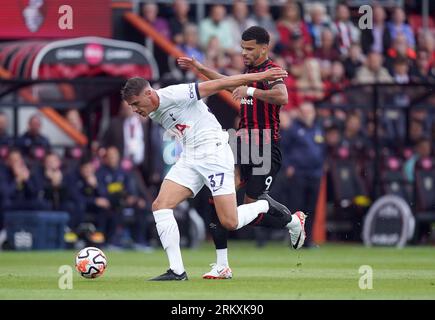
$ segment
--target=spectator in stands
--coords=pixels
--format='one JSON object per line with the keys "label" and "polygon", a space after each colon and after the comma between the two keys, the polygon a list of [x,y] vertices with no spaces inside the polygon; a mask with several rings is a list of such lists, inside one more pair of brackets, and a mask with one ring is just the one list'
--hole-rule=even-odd
{"label": "spectator in stands", "polygon": [[41,187],[39,195],[41,197],[41,201],[45,202],[50,210],[61,211],[69,212],[70,218],[68,225],[72,229],[78,226],[79,221],[75,221],[75,217],[72,213],[74,212],[74,207],[69,195],[71,187],[63,172],[61,167],[62,163],[60,157],[55,153],[49,152],[45,157],[42,172],[36,173],[35,174],[40,181],[38,183]]}
{"label": "spectator in stands", "polygon": [[[97,175],[98,183],[102,188],[100,194],[109,200],[110,204],[110,208],[108,215],[104,221],[106,224],[102,229],[106,237],[108,244],[116,246],[121,246],[122,226],[122,210],[129,205],[133,205],[134,200],[132,197],[132,187],[129,176],[126,171],[120,167],[120,155],[118,150],[119,149],[113,146],[109,146],[106,151],[102,166],[98,170],[96,174]],[[128,196],[129,198],[128,205],[125,201]]]}
{"label": "spectator in stands", "polygon": [[143,162],[145,157],[145,138],[146,134],[144,125],[138,115],[134,113],[127,103],[121,102],[118,116],[112,119],[112,120],[103,136],[102,143],[102,147],[116,146],[123,159],[128,159],[133,162],[133,164],[140,166]]}
{"label": "spectator in stands", "polygon": [[404,58],[410,61],[414,61],[416,58],[416,54],[415,50],[411,47],[409,47],[406,38],[404,34],[398,34],[393,41],[391,48],[387,50],[387,58],[385,63],[388,70],[392,73],[394,65],[394,61],[399,58]]}
{"label": "spectator in stands", "polygon": [[[395,87],[391,89],[394,90],[392,97],[394,103],[395,109],[386,109],[383,114],[382,121],[382,126],[385,132],[385,137],[390,147],[396,148],[405,144],[406,136],[406,117],[404,108],[407,107],[410,101],[410,97],[406,90],[399,87]],[[398,60],[394,68],[394,81],[399,84],[402,83],[409,83],[409,78],[407,73],[408,66],[406,60]]]}
{"label": "spectator in stands", "polygon": [[279,51],[282,57],[285,59],[286,63],[290,68],[290,72],[296,77],[301,76],[303,71],[303,66],[306,59],[312,56],[311,52],[307,52],[306,47],[304,47],[302,36],[297,30],[291,35],[292,39],[290,43],[289,42],[289,47],[284,50]]}
{"label": "spectator in stands", "polygon": [[[84,153],[84,147],[76,144],[72,146],[67,146],[65,149],[64,160],[64,164],[67,171],[71,170],[78,164],[80,159]],[[84,133],[83,128],[83,122],[79,112],[77,109],[73,108],[68,110],[65,115],[66,119],[71,126],[80,133]]]}
{"label": "spectator in stands", "polygon": [[201,63],[204,63],[205,59],[204,53],[200,50],[199,46],[198,35],[198,30],[195,24],[185,24],[183,32],[183,42],[181,46],[181,50],[183,50],[186,56],[194,58]]}
{"label": "spectator in stands", "polygon": [[83,132],[83,122],[80,115],[79,111],[76,108],[72,108],[66,111],[65,118],[70,125],[76,130],[79,132]]}
{"label": "spectator in stands", "polygon": [[404,11],[401,7],[397,7],[393,10],[391,22],[388,23],[388,26],[392,41],[395,41],[399,34],[404,34],[408,47],[414,49],[416,44],[415,39],[414,33],[411,27],[406,21],[406,15]]}
{"label": "spectator in stands", "polygon": [[154,185],[159,185],[163,172],[162,147],[162,135],[159,126],[154,125],[149,119],[142,120],[138,115],[134,113],[127,103],[122,102],[119,111],[119,115],[112,120],[103,136],[101,145],[104,149],[110,146],[115,146],[118,150],[123,160],[123,164],[127,167],[132,167],[133,171],[139,171],[147,186]]}
{"label": "spectator in stands", "polygon": [[323,173],[323,167],[325,156],[324,133],[321,125],[316,120],[316,113],[313,103],[305,102],[299,107],[299,117],[293,121],[289,129],[282,131],[283,155],[283,161],[285,173],[288,179],[288,188],[289,192],[287,205],[292,212],[299,208],[308,214],[311,218],[306,220],[306,226],[307,238],[305,243],[309,246],[312,245],[312,226],[315,219],[315,211],[321,178]]}
{"label": "spectator in stands", "polygon": [[414,154],[405,162],[404,167],[404,173],[406,178],[408,182],[413,183],[415,179],[415,166],[418,160],[426,157],[430,157],[432,152],[432,147],[430,139],[423,137],[416,142],[414,149]]}
{"label": "spectator in stands", "polygon": [[324,128],[325,132],[325,148],[326,154],[327,156],[331,156],[336,155],[337,152],[342,140],[340,128],[335,124],[330,124],[329,126],[325,126]]}
{"label": "spectator in stands", "polygon": [[435,83],[435,66],[430,66],[430,57],[428,52],[424,50],[417,51],[417,58],[412,68],[410,73],[411,81],[417,83]]}
{"label": "spectator in stands", "polygon": [[[219,40],[216,36],[212,36],[209,41],[209,42],[205,51],[206,53],[206,65],[216,70],[222,70],[227,65],[228,61],[225,54],[225,50],[221,47]],[[234,52],[228,52],[230,55]]]}
{"label": "spectator in stands", "polygon": [[261,26],[267,30],[270,36],[270,48],[273,49],[280,37],[273,18],[271,14],[268,0],[254,0],[253,13],[250,17],[255,21],[255,25]]}
{"label": "spectator in stands", "polygon": [[224,74],[229,76],[244,73],[246,67],[244,64],[243,57],[241,53],[234,53],[229,56],[230,60],[229,64],[225,67],[224,72]]}
{"label": "spectator in stands", "polygon": [[[406,118],[405,111],[397,108],[398,109],[389,109],[385,110],[383,120],[387,136],[394,146],[394,141],[404,143],[406,132]],[[406,84],[410,82],[408,60],[403,57],[399,57],[394,61],[392,74],[394,82],[398,84]],[[393,95],[393,99],[395,107],[403,108],[407,107],[411,99],[407,91],[399,87],[392,89],[397,91]]]}
{"label": "spectator in stands", "polygon": [[347,56],[350,47],[352,43],[359,43],[360,39],[360,34],[359,30],[353,23],[350,19],[350,12],[349,7],[345,4],[341,3],[336,5],[335,20],[332,26],[333,33],[335,34],[338,42],[338,47],[341,55]]}
{"label": "spectator in stands", "polygon": [[328,81],[329,80],[331,76],[331,72],[332,62],[331,60],[323,60],[317,59],[318,63],[319,61],[320,69],[321,79],[324,83]]}
{"label": "spectator in stands", "polygon": [[361,42],[362,48],[364,53],[367,54],[372,51],[374,51],[384,55],[386,55],[387,51],[390,47],[391,43],[391,34],[386,22],[386,16],[385,9],[380,5],[374,5],[373,8],[373,28],[368,28],[363,30],[361,36]]}
{"label": "spectator in stands", "polygon": [[142,13],[144,20],[150,24],[154,29],[158,31],[160,35],[164,36],[166,39],[170,40],[171,38],[171,34],[168,22],[164,19],[157,16],[159,11],[157,4],[156,4],[152,2],[148,2],[150,3],[145,3],[142,8]]}
{"label": "spectator in stands", "polygon": [[299,91],[299,94],[303,102],[304,101],[316,101],[321,99],[324,95],[324,86],[321,79],[320,66],[318,59],[310,58],[304,61],[303,70],[302,74],[297,80],[296,85]]}
{"label": "spectator in stands", "polygon": [[226,19],[226,8],[222,5],[214,5],[211,9],[209,17],[201,21],[199,27],[200,43],[203,48],[206,48],[209,42],[211,37],[216,37],[219,41],[220,46],[224,49],[229,51],[233,50],[236,44],[233,40],[231,33],[231,28],[229,23]]}
{"label": "spectator in stands", "polygon": [[428,52],[429,58],[429,63],[431,66],[435,66],[435,35],[429,30],[427,30],[421,29],[418,35],[418,49],[421,50]]}
{"label": "spectator in stands", "polygon": [[8,134],[8,130],[9,122],[6,113],[0,111],[0,160],[5,159],[9,151],[13,146],[13,138]]}
{"label": "spectator in stands", "polygon": [[360,154],[366,150],[367,150],[368,144],[367,140],[362,130],[361,115],[357,113],[350,113],[347,117],[343,134],[341,145],[347,147],[351,152],[355,152]]}
{"label": "spectator in stands", "polygon": [[[335,91],[342,91],[350,82],[346,79],[344,65],[339,61],[334,61],[331,65],[331,69],[330,76],[324,81],[325,95],[327,95]],[[343,105],[346,100],[346,94],[336,92],[331,98],[331,102],[335,104],[339,104]]]}
{"label": "spectator in stands", "polygon": [[324,4],[319,2],[315,2],[311,7],[309,11],[311,20],[308,24],[308,28],[311,37],[313,41],[313,45],[314,49],[320,48],[322,44],[322,32],[325,30],[331,30],[331,25],[327,18],[326,12],[326,8]]}
{"label": "spectator in stands", "polygon": [[321,47],[318,48],[314,53],[314,57],[315,57],[320,60],[327,60],[332,61],[339,60],[340,58],[340,53],[338,49],[337,50],[337,45],[335,41],[334,35],[331,30],[325,28],[322,32],[321,37],[322,41],[321,42]]}
{"label": "spectator in stands", "polygon": [[8,155],[4,174],[4,178],[5,189],[3,190],[4,194],[4,210],[35,210],[42,209],[40,210],[48,209],[48,205],[39,199],[39,194],[41,187],[38,183],[38,179],[31,172],[24,160],[21,153],[18,149],[11,149]]}
{"label": "spectator in stands", "polygon": [[126,228],[126,220],[135,219],[138,212],[137,207],[144,209],[145,201],[136,195],[135,185],[131,175],[120,166],[120,154],[117,148],[113,146],[108,146],[103,163],[97,172],[97,177],[103,188],[101,194],[110,200],[110,215],[106,221],[105,233],[109,244],[117,246],[121,245],[122,237],[124,233],[129,228]]}
{"label": "spectator in stands", "polygon": [[106,221],[110,216],[109,210],[111,206],[110,201],[104,195],[104,187],[102,181],[98,181],[96,174],[95,167],[93,163],[93,158],[84,156],[81,160],[79,167],[71,176],[69,180],[70,190],[70,199],[75,205],[74,211],[71,216],[73,220],[77,222],[77,226],[82,222],[90,222],[94,223],[98,231],[103,232],[106,225]]}
{"label": "spectator in stands", "polygon": [[46,153],[50,151],[50,142],[46,137],[41,134],[41,130],[42,124],[40,116],[37,114],[33,114],[30,118],[28,122],[28,129],[22,136],[18,138],[16,143],[17,147],[21,149],[21,151],[25,157],[41,160],[45,157]]}
{"label": "spectator in stands", "polygon": [[175,0],[173,3],[174,16],[169,21],[170,33],[174,42],[178,45],[181,45],[183,41],[183,37],[182,33],[185,25],[192,22],[189,17],[189,12],[190,8],[189,3],[185,0]]}
{"label": "spectator in stands", "polygon": [[301,35],[302,40],[304,49],[307,53],[312,51],[312,41],[310,33],[307,25],[302,18],[301,14],[301,10],[298,4],[292,1],[288,1],[283,7],[281,12],[281,16],[276,25],[278,31],[280,36],[279,41],[279,46],[283,48],[284,50],[289,48],[291,46],[290,43],[294,40],[293,35],[297,34]]}
{"label": "spectator in stands", "polygon": [[353,43],[350,48],[348,57],[344,60],[344,64],[346,77],[350,80],[353,80],[356,74],[357,69],[361,67],[366,59],[362,53],[360,44]]}
{"label": "spectator in stands", "polygon": [[248,17],[249,11],[247,4],[245,0],[237,0],[233,2],[232,11],[232,15],[228,18],[228,22],[230,26],[231,32],[230,36],[234,39],[232,41],[235,45],[235,51],[241,52],[240,42],[241,40],[241,36],[244,31],[250,27],[255,25],[256,23],[252,18]]}
{"label": "spectator in stands", "polygon": [[[298,93],[297,89],[296,78],[290,72],[287,78],[283,79],[285,85],[286,85],[288,93],[288,101],[287,105],[282,105],[282,110],[285,111],[290,112],[292,115],[302,102],[301,97]],[[277,56],[274,61],[277,65],[286,70],[288,69],[287,63],[286,62],[281,56]]]}
{"label": "spectator in stands", "polygon": [[412,119],[410,122],[409,127],[409,137],[408,146],[412,147],[413,148],[421,139],[425,137],[425,129],[424,122],[420,120],[416,119]]}
{"label": "spectator in stands", "polygon": [[398,57],[394,62],[393,71],[393,78],[395,83],[402,84],[406,84],[410,82],[409,71],[409,66],[408,61],[407,59],[402,57],[403,58]]}
{"label": "spectator in stands", "polygon": [[356,83],[361,84],[384,83],[390,83],[394,81],[386,68],[382,66],[383,59],[382,55],[376,52],[370,52],[367,58],[365,65],[364,65],[357,69],[357,71],[355,79]]}

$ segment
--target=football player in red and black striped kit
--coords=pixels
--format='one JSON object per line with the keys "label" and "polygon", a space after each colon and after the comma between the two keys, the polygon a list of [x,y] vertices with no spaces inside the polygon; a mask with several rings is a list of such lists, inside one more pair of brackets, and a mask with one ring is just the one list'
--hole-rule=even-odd
{"label": "football player in red and black striped kit", "polygon": [[[236,187],[246,187],[244,203],[250,203],[265,197],[269,198],[268,193],[281,166],[280,136],[279,127],[279,114],[281,105],[287,104],[288,94],[285,85],[281,79],[270,82],[255,82],[248,86],[233,88],[233,98],[241,101],[240,120],[237,136]],[[241,44],[244,63],[247,68],[247,73],[254,73],[263,71],[277,66],[268,56],[270,35],[263,27],[253,26],[243,32]],[[228,231],[221,226],[212,203],[210,230],[216,247],[217,261],[212,267],[211,271],[202,276],[206,279],[227,279],[232,278],[232,272],[228,263],[228,254],[227,243]],[[304,224],[305,220],[305,214],[299,211],[292,215],[289,210],[287,215],[276,216],[261,214],[250,225],[274,228],[288,228],[293,248],[298,249],[303,245],[305,238]],[[185,69],[194,68],[210,79],[216,79],[225,78],[226,76],[204,66],[193,58],[183,57],[178,59],[178,64]],[[260,154],[262,154],[263,163],[258,162]]]}

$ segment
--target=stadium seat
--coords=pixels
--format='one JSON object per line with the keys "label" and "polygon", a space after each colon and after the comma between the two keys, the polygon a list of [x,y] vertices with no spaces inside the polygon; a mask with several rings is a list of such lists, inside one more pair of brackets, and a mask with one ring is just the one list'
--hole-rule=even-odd
{"label": "stadium seat", "polygon": [[435,222],[435,163],[434,159],[428,158],[423,158],[417,162],[415,170],[415,203],[416,231],[415,240],[419,240],[422,234],[422,228],[427,227],[431,222]]}
{"label": "stadium seat", "polygon": [[329,165],[328,179],[330,182],[330,191],[332,194],[333,208],[328,209],[328,230],[332,233],[345,233],[347,239],[360,240],[360,232],[361,220],[366,210],[368,198],[365,187],[358,173],[357,165],[354,160],[349,157],[349,152],[343,149],[347,148],[340,148],[338,151],[338,157],[330,158]]}
{"label": "stadium seat", "polygon": [[407,181],[402,169],[403,169],[403,163],[400,158],[393,156],[389,156],[384,161],[383,166],[381,174],[381,178],[382,192],[385,194],[393,194],[401,197],[407,201],[408,203],[412,203],[412,187]]}

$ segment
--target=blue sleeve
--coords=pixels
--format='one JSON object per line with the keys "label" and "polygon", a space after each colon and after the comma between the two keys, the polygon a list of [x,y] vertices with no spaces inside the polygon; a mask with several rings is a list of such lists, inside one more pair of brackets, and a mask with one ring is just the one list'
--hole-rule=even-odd
{"label": "blue sleeve", "polygon": [[108,195],[106,183],[105,185],[104,181],[104,177],[105,175],[103,169],[99,169],[96,174],[97,180],[97,190],[99,195],[103,197],[105,197]]}

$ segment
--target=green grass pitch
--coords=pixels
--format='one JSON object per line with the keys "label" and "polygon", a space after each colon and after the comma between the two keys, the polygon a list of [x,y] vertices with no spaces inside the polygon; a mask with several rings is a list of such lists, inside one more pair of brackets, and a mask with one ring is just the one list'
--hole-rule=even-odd
{"label": "green grass pitch", "polygon": [[[166,256],[162,248],[150,253],[127,251],[120,252],[106,251],[108,267],[104,275],[100,278],[90,280],[83,278],[73,269],[73,290],[61,290],[58,286],[59,276],[58,270],[61,265],[73,265],[75,251],[37,252],[0,252],[0,299],[151,299],[180,300],[199,299],[226,300],[239,299],[260,300],[273,299],[286,300],[309,299],[435,299],[435,256],[433,247],[408,247],[403,249],[389,248],[368,248],[356,245],[327,244],[316,249],[295,251],[290,249],[280,242],[270,242],[262,249],[256,248],[254,242],[235,242],[230,242],[230,260],[234,278],[230,280],[203,280],[200,275],[209,270],[208,264],[215,260],[215,252],[211,243],[207,242],[197,249],[182,249],[184,261],[190,280],[182,282],[150,282],[145,280],[164,272],[168,266]],[[373,268],[373,288],[364,290],[359,289],[360,276],[359,269],[363,264]]]}

